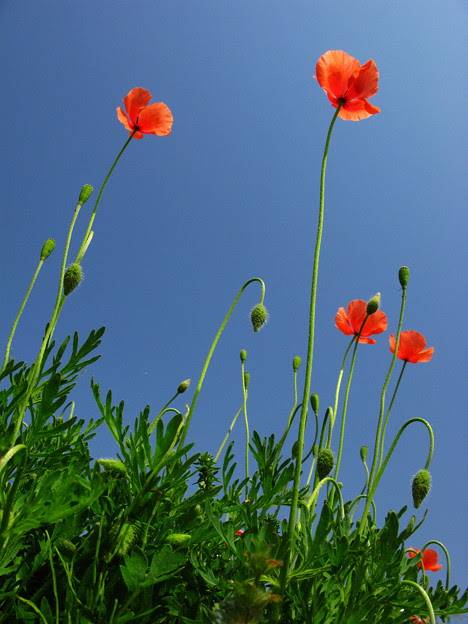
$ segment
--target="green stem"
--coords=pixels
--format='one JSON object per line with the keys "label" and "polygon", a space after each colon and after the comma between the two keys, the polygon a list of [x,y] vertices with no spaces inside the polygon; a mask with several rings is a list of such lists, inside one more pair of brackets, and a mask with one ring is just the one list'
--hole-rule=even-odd
{"label": "green stem", "polygon": [[431,624],[436,624],[435,615],[431,601],[427,593],[418,583],[405,579],[400,582],[408,584],[416,588],[420,592],[423,597],[429,612],[429,615],[431,619]]}
{"label": "green stem", "polygon": [[395,398],[407,364],[407,361],[405,360],[402,367],[387,411],[384,422],[382,430],[379,454],[378,464],[380,468],[382,460],[384,450],[385,440],[385,436],[390,414],[392,409]]}
{"label": "green stem", "polygon": [[8,362],[12,342],[18,323],[23,311],[26,304],[28,300],[33,287],[36,281],[45,259],[41,258],[40,259],[34,274],[21,305],[14,321],[7,343],[5,352],[4,359],[0,373],[1,374],[4,370]]}
{"label": "green stem", "polygon": [[420,552],[424,552],[425,549],[432,544],[435,544],[442,548],[445,554],[446,558],[447,565],[446,580],[446,590],[448,591],[450,589],[450,585],[451,563],[450,556],[448,550],[443,543],[437,540],[431,540],[426,542]]}
{"label": "green stem", "polygon": [[[242,381],[243,401],[242,409],[243,411],[245,427],[245,475],[246,479],[249,480],[249,440],[250,442],[249,425],[247,411],[247,390],[245,380],[245,364],[242,359],[241,366],[241,377]],[[246,498],[248,498],[248,482],[247,480],[246,486]]]}
{"label": "green stem", "polygon": [[306,505],[310,512],[312,505],[316,502],[319,493],[324,484],[328,482],[332,483],[335,489],[338,493],[339,500],[340,504],[340,513],[341,520],[344,520],[345,514],[343,500],[340,487],[334,478],[330,477],[326,477],[321,480],[315,488]]}
{"label": "green stem", "polygon": [[214,458],[214,462],[216,463],[229,437],[238,418],[243,408],[243,406],[241,406],[235,415],[232,421],[227,433],[224,438],[221,444],[215,457]]}
{"label": "green stem", "polygon": [[326,168],[332,131],[341,108],[340,102],[333,116],[327,134],[321,168],[320,187],[319,210],[313,267],[311,289],[309,315],[309,326],[308,349],[301,414],[299,426],[297,455],[296,460],[292,498],[288,527],[288,538],[289,545],[288,552],[282,569],[280,585],[281,589],[280,594],[284,591],[287,582],[292,553],[292,544],[298,504],[303,451],[307,418],[309,396],[311,384],[315,330],[315,312],[317,293],[318,272],[324,215],[325,197],[325,182]]}
{"label": "green stem", "polygon": [[265,292],[265,285],[262,279],[256,277],[249,280],[242,286],[227,313],[212,343],[204,363],[190,407],[185,427],[179,442],[179,449],[183,446],[198,399],[212,356],[225,327],[238,303],[239,300],[247,286],[254,282],[259,282],[261,285],[261,299],[260,303],[263,303]]}
{"label": "green stem", "polygon": [[333,409],[333,413],[334,417],[329,430],[329,435],[327,441],[327,447],[330,447],[331,443],[333,429],[338,408],[340,389],[345,366],[348,354],[351,347],[354,341],[354,335],[347,347],[344,355],[339,374],[336,387],[335,394],[334,404]]}

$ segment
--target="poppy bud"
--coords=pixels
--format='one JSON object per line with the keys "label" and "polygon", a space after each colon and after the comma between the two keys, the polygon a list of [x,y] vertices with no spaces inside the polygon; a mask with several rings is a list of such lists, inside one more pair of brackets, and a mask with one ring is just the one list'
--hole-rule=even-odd
{"label": "poppy bud", "polygon": [[192,380],[188,379],[180,383],[177,389],[177,393],[179,394],[183,393],[189,388],[190,382]]}
{"label": "poppy bud", "polygon": [[258,332],[267,321],[268,317],[268,312],[265,306],[261,302],[252,309],[251,314],[251,320],[254,332]]}
{"label": "poppy bud", "polygon": [[301,357],[299,356],[295,356],[293,359],[293,371],[296,372],[297,372],[301,364]]}
{"label": "poppy bud", "polygon": [[96,462],[103,468],[105,472],[111,473],[117,477],[123,477],[127,476],[127,470],[123,462],[118,460],[110,459],[100,459]]}
{"label": "poppy bud", "polygon": [[246,372],[244,372],[243,377],[243,382],[245,390],[247,390],[250,382],[250,373]]}
{"label": "poppy bud", "polygon": [[65,556],[67,559],[71,559],[75,553],[77,549],[76,545],[68,539],[64,539],[60,544],[58,548],[61,554]]}
{"label": "poppy bud", "polygon": [[409,268],[406,266],[402,266],[399,270],[399,281],[402,288],[406,288],[407,285],[409,280]]}
{"label": "poppy bud", "polygon": [[319,408],[319,396],[316,394],[312,394],[310,398],[311,405],[313,410],[316,414],[318,414]]}
{"label": "poppy bud", "polygon": [[56,243],[54,239],[48,239],[43,245],[41,250],[40,259],[43,261],[48,258],[50,254],[51,254],[55,247]]}
{"label": "poppy bud", "polygon": [[242,363],[245,363],[247,357],[247,353],[246,350],[241,350],[240,353],[240,359]]}
{"label": "poppy bud", "polygon": [[167,535],[166,540],[169,544],[177,546],[181,546],[185,544],[191,540],[191,536],[190,534],[178,533]]}
{"label": "poppy bud", "polygon": [[317,473],[320,480],[326,477],[333,469],[335,460],[333,452],[328,448],[324,448],[319,451],[317,459]]}
{"label": "poppy bud", "polygon": [[[118,544],[115,550],[116,554],[120,556],[126,555],[135,541],[137,536],[137,531],[135,525],[127,522],[124,522],[122,526],[120,520],[116,520],[112,525],[109,531],[109,539],[112,546],[116,539],[118,539]],[[109,555],[104,558],[109,560]]]}
{"label": "poppy bud", "polygon": [[64,293],[67,297],[80,283],[84,277],[82,269],[80,265],[76,263],[74,263],[67,268],[65,272],[63,281]]}
{"label": "poppy bud", "polygon": [[85,203],[89,198],[94,190],[92,186],[88,184],[85,184],[82,188],[79,197],[78,204],[81,205]]}
{"label": "poppy bud", "polygon": [[373,314],[379,309],[380,305],[381,296],[380,292],[379,292],[367,302],[367,306],[366,311],[367,315],[371,315]]}
{"label": "poppy bud", "polygon": [[298,440],[297,440],[292,444],[291,455],[292,459],[296,459],[297,455],[298,446],[299,446]]}
{"label": "poppy bud", "polygon": [[365,462],[368,453],[368,449],[366,446],[362,446],[360,449],[360,456],[362,461]]}
{"label": "poppy bud", "polygon": [[423,501],[429,493],[431,484],[431,478],[430,474],[427,470],[423,469],[418,472],[413,479],[412,485],[412,489],[413,503],[415,508],[418,509]]}

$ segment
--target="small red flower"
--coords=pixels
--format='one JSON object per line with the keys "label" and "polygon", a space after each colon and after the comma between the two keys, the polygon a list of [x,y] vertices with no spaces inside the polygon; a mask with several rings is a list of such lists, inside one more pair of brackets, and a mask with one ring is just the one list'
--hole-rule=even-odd
{"label": "small red flower", "polygon": [[234,533],[235,536],[239,536],[244,534],[245,532],[246,531],[241,529],[239,530]]}
{"label": "small red flower", "polygon": [[[439,570],[443,567],[442,564],[438,564],[438,555],[436,551],[432,549],[427,549],[423,551],[422,562],[418,562],[418,567],[422,568],[423,566],[424,570],[434,571],[434,572]],[[415,557],[421,551],[418,549],[413,549],[408,552],[408,556],[411,558]]]}
{"label": "small red flower", "polygon": [[[338,329],[346,335],[353,335],[357,336],[367,314],[367,303],[363,300],[353,300],[347,305],[347,313],[344,308],[340,307],[335,317],[335,324]],[[359,339],[359,343],[375,344],[375,341],[368,336],[381,333],[387,329],[388,322],[385,313],[378,309],[374,314],[368,316],[360,335]]]}
{"label": "small red flower", "polygon": [[428,617],[423,620],[418,616],[411,616],[408,620],[414,624],[425,624],[430,622],[430,618]]}
{"label": "small red flower", "polygon": [[[413,363],[426,362],[430,361],[434,352],[434,348],[433,347],[425,349],[426,345],[426,341],[423,335],[418,332],[410,330],[401,332],[397,356],[399,359]],[[392,333],[389,338],[390,346],[390,351],[394,354],[396,341]]]}
{"label": "small red flower", "polygon": [[378,82],[379,74],[375,62],[371,60],[361,66],[358,60],[341,50],[329,50],[317,61],[315,77],[326,93],[330,101],[336,109],[341,102],[342,106],[337,116],[345,120],[361,120],[380,112],[380,109],[370,104],[367,100],[378,92]]}
{"label": "small red flower", "polygon": [[171,133],[173,121],[173,117],[169,108],[163,102],[155,103],[148,105],[152,97],[151,93],[145,89],[141,88],[133,88],[123,100],[126,113],[119,106],[116,110],[119,121],[124,124],[125,128],[131,133],[135,131],[134,138],[140,139],[143,138],[143,134],[152,134],[160,136],[166,136]]}

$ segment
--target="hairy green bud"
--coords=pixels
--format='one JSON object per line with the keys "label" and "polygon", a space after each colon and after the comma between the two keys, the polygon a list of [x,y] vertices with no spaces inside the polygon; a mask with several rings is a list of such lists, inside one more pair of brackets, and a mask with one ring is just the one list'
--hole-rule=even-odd
{"label": "hairy green bud", "polygon": [[293,371],[296,372],[297,372],[301,364],[301,357],[299,356],[295,356],[293,359]]}
{"label": "hairy green bud", "polygon": [[268,320],[268,312],[266,308],[263,304],[259,303],[252,309],[251,314],[251,320],[254,332],[258,332]]}
{"label": "hairy green bud", "polygon": [[84,275],[82,269],[80,265],[76,263],[69,266],[66,270],[64,275],[63,282],[64,293],[66,297],[78,286],[83,279]]}
{"label": "hairy green bud", "polygon": [[379,292],[367,302],[367,307],[366,311],[368,315],[372,315],[373,314],[378,310],[380,306],[381,296],[380,292]]}
{"label": "hairy green bud", "polygon": [[360,456],[362,461],[365,462],[368,452],[368,447],[364,446],[363,445],[360,449]]}
{"label": "hairy green bud", "polygon": [[406,266],[402,266],[399,270],[399,276],[398,274],[400,284],[402,288],[406,288],[407,285],[409,280],[409,268]]}
{"label": "hairy green bud", "polygon": [[310,398],[311,405],[313,410],[317,415],[319,411],[319,404],[320,406],[319,400],[319,396],[316,394],[312,394]]}
{"label": "hairy green bud", "polygon": [[169,534],[166,538],[166,542],[167,542],[172,545],[178,546],[182,546],[186,544],[191,540],[191,535],[189,534],[179,533],[175,533],[173,534]]}
{"label": "hairy green bud", "polygon": [[137,532],[135,525],[125,521],[122,526],[120,520],[116,520],[112,525],[109,532],[109,540],[113,550],[114,546],[114,543],[117,539],[117,544],[115,551],[118,556],[126,555],[136,540]]}
{"label": "hairy green bud", "polygon": [[188,379],[180,383],[177,389],[177,393],[179,394],[183,393],[189,388],[190,382],[192,380]]}
{"label": "hairy green bud", "polygon": [[127,470],[123,462],[119,460],[111,459],[100,459],[96,462],[103,468],[105,472],[112,474],[117,477],[127,477]]}
{"label": "hairy green bud", "polygon": [[77,549],[76,545],[68,539],[64,539],[60,544],[58,548],[60,552],[65,558],[70,559],[72,558],[75,553]]}
{"label": "hairy green bud", "polygon": [[324,479],[332,470],[334,466],[335,460],[333,452],[328,448],[324,448],[319,451],[317,459],[317,473],[320,480]]}
{"label": "hairy green bud", "polygon": [[245,362],[247,358],[247,351],[243,349],[243,350],[240,351],[240,357],[241,363],[245,363]]}
{"label": "hairy green bud", "polygon": [[84,204],[89,198],[94,190],[92,186],[88,184],[85,184],[82,188],[80,193],[78,202],[80,206],[81,205]]}
{"label": "hairy green bud", "polygon": [[40,259],[43,261],[48,258],[54,249],[56,245],[56,243],[54,239],[49,239],[43,244],[40,255]]}
{"label": "hairy green bud", "polygon": [[412,489],[413,503],[415,508],[418,509],[423,501],[429,493],[431,485],[431,475],[427,470],[423,469],[418,472],[413,479],[412,484]]}

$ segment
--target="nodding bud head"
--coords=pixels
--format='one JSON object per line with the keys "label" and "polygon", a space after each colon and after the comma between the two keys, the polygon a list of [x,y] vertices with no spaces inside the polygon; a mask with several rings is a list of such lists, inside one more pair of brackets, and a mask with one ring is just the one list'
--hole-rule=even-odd
{"label": "nodding bud head", "polygon": [[360,449],[360,456],[362,461],[365,462],[368,452],[368,447],[364,446],[363,445]]}
{"label": "nodding bud head", "polygon": [[81,205],[85,203],[89,198],[94,190],[92,186],[88,184],[85,184],[82,188],[79,197],[78,203]]}
{"label": "nodding bud head", "polygon": [[266,308],[263,304],[259,303],[252,309],[251,314],[251,320],[254,332],[258,332],[268,320],[268,312]]}
{"label": "nodding bud head", "polygon": [[241,350],[240,353],[240,359],[242,363],[246,363],[245,362],[247,358],[247,354],[246,350]]}
{"label": "nodding bud head", "polygon": [[49,239],[43,244],[40,255],[40,259],[43,260],[47,259],[54,249],[56,245],[56,243],[54,239]]}
{"label": "nodding bud head", "polygon": [[177,393],[179,394],[183,393],[189,388],[191,379],[187,379],[180,383],[177,389]]}
{"label": "nodding bud head", "polygon": [[317,473],[320,481],[321,480],[326,477],[333,470],[335,460],[333,452],[328,448],[324,448],[319,451],[317,458]]}
{"label": "nodding bud head", "polygon": [[316,394],[312,394],[310,398],[311,405],[313,410],[317,415],[319,411],[319,396]]}
{"label": "nodding bud head", "polygon": [[379,308],[380,306],[381,296],[380,292],[379,292],[367,302],[367,310],[366,308],[367,315],[371,315],[375,313]]}
{"label": "nodding bud head", "polygon": [[399,270],[399,276],[398,274],[400,284],[402,288],[406,288],[407,285],[409,280],[409,268],[406,266],[402,266]]}
{"label": "nodding bud head", "polygon": [[96,462],[104,469],[104,471],[112,474],[117,477],[123,477],[127,476],[127,470],[123,462],[118,460],[110,459],[100,459]]}
{"label": "nodding bud head", "polygon": [[67,296],[78,286],[83,279],[84,275],[80,264],[74,263],[67,268],[65,272],[63,281],[64,293]]}
{"label": "nodding bud head", "polygon": [[427,470],[423,469],[418,472],[413,479],[412,485],[412,489],[413,503],[415,508],[418,509],[423,501],[429,493],[431,485],[431,475]]}
{"label": "nodding bud head", "polygon": [[301,357],[299,356],[295,356],[293,359],[293,371],[296,372],[297,372],[301,364]]}
{"label": "nodding bud head", "polygon": [[173,534],[169,534],[166,538],[166,540],[169,544],[177,546],[182,546],[186,544],[191,540],[191,534],[175,533]]}
{"label": "nodding bud head", "polygon": [[244,372],[243,377],[243,381],[245,390],[247,390],[250,383],[250,373],[246,372]]}

